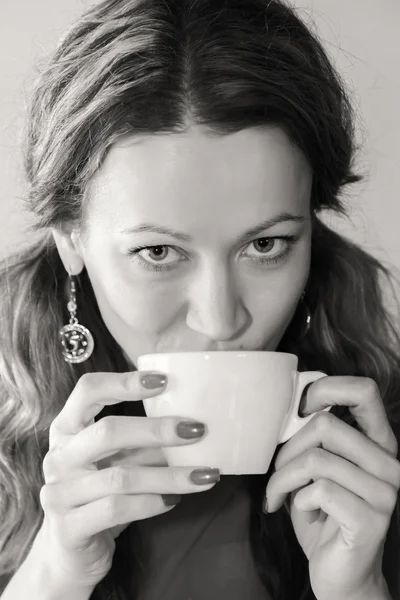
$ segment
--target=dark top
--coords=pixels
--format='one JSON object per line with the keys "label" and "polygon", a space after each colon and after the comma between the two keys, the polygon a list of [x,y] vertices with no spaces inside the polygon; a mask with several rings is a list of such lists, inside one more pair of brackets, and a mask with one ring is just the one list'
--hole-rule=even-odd
{"label": "dark top", "polygon": [[147,570],[145,583],[137,600],[243,600],[271,600],[256,572],[251,554],[248,536],[250,511],[250,499],[241,477],[232,475],[222,475],[220,481],[210,490],[182,495],[182,501],[168,512],[135,522],[150,544],[151,568]]}

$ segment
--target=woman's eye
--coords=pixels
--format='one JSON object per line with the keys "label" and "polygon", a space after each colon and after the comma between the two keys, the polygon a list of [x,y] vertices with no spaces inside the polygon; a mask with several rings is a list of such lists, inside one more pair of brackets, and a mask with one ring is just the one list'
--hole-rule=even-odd
{"label": "woman's eye", "polygon": [[[279,245],[281,248],[285,248],[286,240],[282,240],[281,238],[274,238],[261,238],[252,242],[249,247],[251,249],[253,246],[259,254],[251,255],[247,250],[245,255],[256,258],[260,258],[260,254],[267,256],[269,260],[272,257],[280,254],[279,249]],[[278,246],[278,252],[276,249]],[[279,240],[280,244],[277,243]]]}
{"label": "woman's eye", "polygon": [[[246,252],[242,253],[246,258],[259,264],[277,263],[284,259],[289,253],[292,247],[300,237],[299,235],[290,235],[286,236],[280,236],[259,238],[248,244]],[[187,261],[179,252],[172,247],[167,245],[159,245],[155,246],[142,246],[133,248],[128,250],[128,254],[133,257],[133,261],[139,264],[148,271],[168,271],[176,267],[179,262]],[[181,258],[168,262],[165,261],[173,251]],[[250,248],[256,249],[256,253],[252,254],[247,250]],[[145,252],[145,256],[140,254]]]}
{"label": "woman's eye", "polygon": [[[128,251],[129,255],[134,255],[134,262],[138,262],[144,266],[147,270],[169,270],[174,267],[176,262],[181,262],[181,260],[170,262],[163,262],[170,254],[172,249],[178,256],[182,256],[170,246],[164,245],[159,245],[157,246],[146,246],[134,248]],[[151,260],[162,263],[161,265],[154,264],[148,261]],[[146,253],[144,257],[139,254],[143,252]],[[172,263],[173,267],[170,266]]]}

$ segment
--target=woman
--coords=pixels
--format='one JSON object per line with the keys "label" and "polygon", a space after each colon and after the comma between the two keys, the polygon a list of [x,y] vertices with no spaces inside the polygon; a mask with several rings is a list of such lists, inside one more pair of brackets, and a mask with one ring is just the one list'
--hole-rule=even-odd
{"label": "woman", "polygon": [[[352,108],[343,84],[319,42],[290,7],[276,0],[107,0],[88,11],[67,34],[36,83],[28,123],[25,164],[30,187],[26,205],[37,216],[35,230],[43,232],[37,241],[4,263],[1,273],[1,479],[0,560],[5,600],[51,598],[95,599],[244,599],[393,600],[399,597],[399,460],[400,340],[383,297],[383,283],[392,282],[389,270],[368,253],[324,224],[320,217],[324,209],[346,214],[339,195],[343,187],[362,179],[351,170],[355,150]],[[304,415],[333,404],[331,412],[315,417],[276,452],[268,473],[259,476],[219,476],[215,471],[192,481],[190,468],[168,468],[161,446],[196,443],[207,427],[174,429],[186,417],[146,419],[141,399],[157,394],[169,381],[137,372],[136,361],[140,353],[232,349],[291,351],[299,356],[299,370],[320,370],[329,375],[310,386],[301,404]],[[161,495],[176,495],[175,504],[164,505]]]}

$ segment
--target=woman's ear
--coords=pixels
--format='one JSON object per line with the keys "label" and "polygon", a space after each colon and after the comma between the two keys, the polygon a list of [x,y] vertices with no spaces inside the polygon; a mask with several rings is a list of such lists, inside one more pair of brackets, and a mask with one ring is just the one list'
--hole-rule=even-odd
{"label": "woman's ear", "polygon": [[66,223],[59,227],[52,227],[51,230],[55,242],[62,262],[67,272],[71,275],[77,275],[82,271],[84,264],[80,242],[79,233],[77,229],[70,223]]}

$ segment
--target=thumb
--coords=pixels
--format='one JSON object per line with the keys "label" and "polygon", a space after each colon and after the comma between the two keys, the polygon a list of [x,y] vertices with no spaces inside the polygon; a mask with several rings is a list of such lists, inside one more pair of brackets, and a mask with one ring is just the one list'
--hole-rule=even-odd
{"label": "thumb", "polygon": [[299,405],[299,414],[301,417],[305,417],[315,412],[320,411],[329,406],[332,406],[332,402],[329,402],[328,399],[321,394],[315,393],[317,384],[321,380],[317,380],[306,385],[303,391]]}

